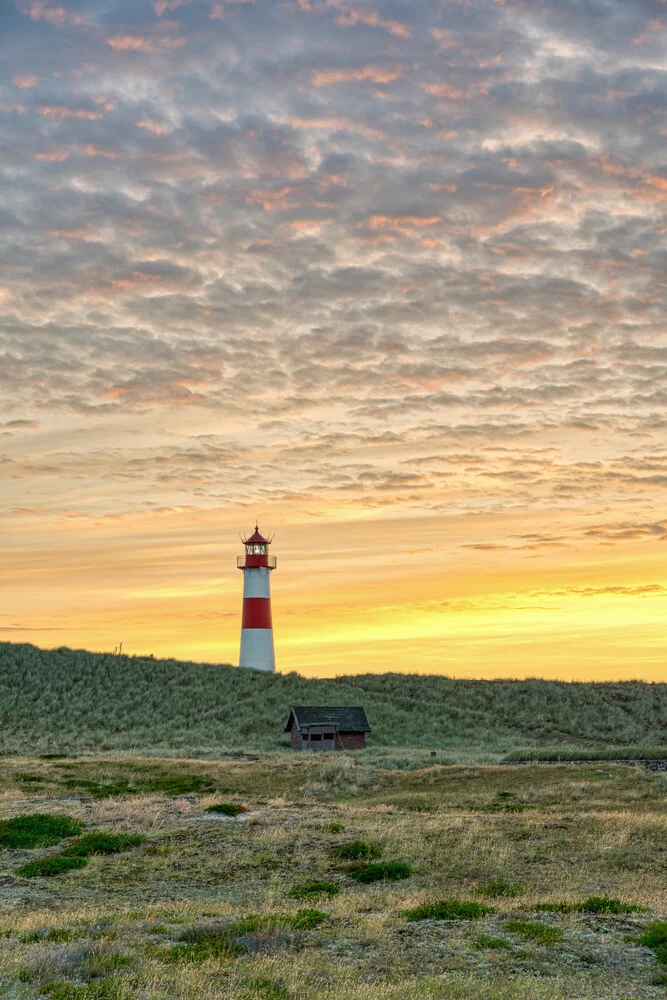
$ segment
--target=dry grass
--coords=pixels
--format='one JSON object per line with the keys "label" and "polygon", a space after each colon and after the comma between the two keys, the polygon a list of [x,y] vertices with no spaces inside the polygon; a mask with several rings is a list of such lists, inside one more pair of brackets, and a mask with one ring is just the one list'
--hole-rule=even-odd
{"label": "dry grass", "polygon": [[[664,850],[665,781],[642,771],[612,766],[537,768],[430,767],[407,773],[364,766],[362,755],[321,758],[302,757],[228,762],[166,760],[5,761],[0,768],[0,819],[31,811],[65,813],[82,820],[87,829],[146,834],[146,841],[125,854],[92,857],[87,868],[48,879],[22,879],[14,874],[24,864],[53,850],[0,852],[0,995],[22,1000],[48,996],[70,1000],[179,1000],[194,997],[270,1000],[414,1000],[464,998],[492,1000],[647,1000],[664,996],[665,974],[653,953],[633,942],[647,924],[667,915],[667,855]],[[339,894],[312,903],[327,914],[327,921],[309,930],[254,932],[241,937],[242,953],[198,961],[174,960],[173,950],[189,927],[223,927],[251,914],[293,914],[306,905],[288,895],[295,885],[316,880],[338,884]],[[87,781],[127,781],[133,772],[200,775],[213,782],[216,792],[172,797],[146,793],[99,799],[61,785],[71,766]],[[479,887],[501,880],[521,887],[517,896],[492,900],[495,911],[474,922],[406,921],[404,910],[443,899],[480,901]],[[408,862],[414,873],[402,882],[360,885],[350,877],[350,862],[335,858],[335,847],[358,840],[382,844],[382,860]],[[615,915],[535,912],[541,902],[579,902],[592,895],[613,897],[648,908],[646,912]],[[504,929],[511,921],[537,922],[554,928],[551,945],[525,939]],[[247,805],[249,812],[230,818],[205,812],[219,798]],[[29,794],[18,774],[39,773],[44,783]],[[480,948],[484,940],[505,939],[506,948]]]}

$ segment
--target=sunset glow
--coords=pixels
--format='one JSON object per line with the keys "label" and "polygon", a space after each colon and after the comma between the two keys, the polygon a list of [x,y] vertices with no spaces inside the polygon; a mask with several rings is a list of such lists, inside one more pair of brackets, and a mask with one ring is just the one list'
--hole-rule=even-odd
{"label": "sunset glow", "polygon": [[222,0],[108,0],[13,0],[0,12],[0,169],[4,193],[0,207],[0,462],[3,544],[0,640],[143,653],[214,662],[238,662],[242,579],[235,566],[242,533],[258,521],[279,561],[272,584],[277,670],[324,676],[386,670],[470,676],[664,680],[667,657],[667,305],[666,6],[658,0],[611,0],[606,5],[532,0]]}

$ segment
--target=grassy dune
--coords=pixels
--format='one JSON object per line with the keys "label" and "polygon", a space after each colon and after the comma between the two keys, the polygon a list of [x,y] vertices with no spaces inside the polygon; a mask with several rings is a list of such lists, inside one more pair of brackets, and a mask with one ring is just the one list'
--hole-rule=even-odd
{"label": "grassy dune", "polygon": [[310,680],[296,674],[270,675],[218,665],[106,655],[66,649],[42,650],[32,645],[0,643],[0,753],[33,753],[121,751],[168,755],[220,756],[223,752],[276,751],[288,745],[282,731],[289,704],[363,704],[374,728],[368,744],[378,763],[420,764],[426,751],[438,750],[439,760],[492,762],[508,756],[553,755],[667,756],[667,684],[625,683],[563,683],[538,680],[514,681],[465,681],[436,676],[390,674],[350,676],[329,680]]}
{"label": "grassy dune", "polygon": [[[667,979],[667,949],[659,950],[667,927],[667,857],[664,850],[666,776],[612,765],[501,768],[433,766],[407,771],[369,766],[361,755],[277,755],[249,762],[146,758],[70,759],[10,758],[0,762],[0,820],[33,813],[71,817],[71,829],[43,820],[0,825],[0,995],[18,1000],[190,1000],[193,996],[221,1000],[452,1000],[647,1000],[664,996]],[[358,874],[379,865],[394,874],[400,862],[401,878],[364,882]],[[53,857],[81,859],[80,866],[48,877],[53,866],[38,863]],[[5,848],[18,829],[24,839],[33,829],[42,846]],[[223,802],[243,807],[234,818],[209,809]],[[43,842],[45,825],[62,839]]]}

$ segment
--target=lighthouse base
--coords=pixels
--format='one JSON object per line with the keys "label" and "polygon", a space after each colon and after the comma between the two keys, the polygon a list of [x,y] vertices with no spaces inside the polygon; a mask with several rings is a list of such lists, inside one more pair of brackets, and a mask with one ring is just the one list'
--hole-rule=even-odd
{"label": "lighthouse base", "polygon": [[272,629],[250,628],[252,629],[242,629],[239,663],[239,668],[250,668],[270,672],[275,672],[275,659]]}

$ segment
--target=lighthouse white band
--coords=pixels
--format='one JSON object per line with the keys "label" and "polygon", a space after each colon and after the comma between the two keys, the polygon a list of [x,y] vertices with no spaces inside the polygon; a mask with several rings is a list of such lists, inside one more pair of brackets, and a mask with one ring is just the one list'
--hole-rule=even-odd
{"label": "lighthouse white band", "polygon": [[243,572],[244,579],[243,594],[244,598],[270,598],[270,572],[268,568],[264,567],[257,567],[255,568],[246,568]]}
{"label": "lighthouse white band", "polygon": [[275,673],[275,660],[273,638],[273,633],[271,629],[262,629],[253,628],[249,629],[242,629],[239,662],[239,667],[252,668]]}

